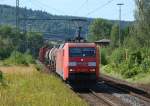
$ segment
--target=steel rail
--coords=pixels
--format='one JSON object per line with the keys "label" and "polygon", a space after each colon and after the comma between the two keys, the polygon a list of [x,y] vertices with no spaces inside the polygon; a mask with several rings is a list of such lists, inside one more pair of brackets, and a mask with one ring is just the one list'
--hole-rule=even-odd
{"label": "steel rail", "polygon": [[117,104],[111,101],[106,97],[102,95],[99,94],[99,96],[97,93],[90,89],[92,95],[93,95],[97,98],[104,101],[107,105],[112,106],[117,106]]}

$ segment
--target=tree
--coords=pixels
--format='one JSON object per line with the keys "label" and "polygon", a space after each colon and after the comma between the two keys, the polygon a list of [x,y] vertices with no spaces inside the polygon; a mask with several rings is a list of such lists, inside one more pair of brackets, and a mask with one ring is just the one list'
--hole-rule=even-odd
{"label": "tree", "polygon": [[102,19],[95,19],[91,25],[90,24],[89,30],[90,30],[88,38],[90,41],[94,41],[105,38],[110,38],[110,33],[112,25],[109,21]]}
{"label": "tree", "polygon": [[149,47],[150,45],[150,17],[149,19],[150,15],[150,1],[148,0],[135,0],[137,8],[136,9],[135,14],[136,22],[135,27],[136,31],[135,33],[137,34],[136,37],[138,40],[138,42],[142,45],[140,46],[144,46]]}
{"label": "tree", "polygon": [[10,54],[14,51],[18,51],[23,53],[29,50],[31,54],[34,54],[32,55],[37,56],[39,48],[43,45],[43,38],[42,34],[38,33],[33,33],[35,32],[25,34],[23,33],[18,32],[18,34],[16,34],[16,30],[12,27],[8,26],[0,26],[0,59],[4,59],[10,56]]}
{"label": "tree", "polygon": [[133,25],[131,25],[126,27],[122,30],[122,35],[121,39],[122,43],[126,37],[129,36],[130,32],[130,28],[131,30]]}
{"label": "tree", "polygon": [[116,23],[115,25],[113,25],[111,32],[111,46],[114,47],[118,46],[118,37],[119,31],[119,27]]}
{"label": "tree", "polygon": [[27,42],[26,40],[27,44],[28,48],[27,46],[28,50],[33,54],[31,55],[37,56],[38,54],[39,48],[42,47],[43,43],[43,38],[42,34],[33,32],[29,32],[28,34],[27,32]]}
{"label": "tree", "polygon": [[0,26],[0,59],[3,59],[8,57],[12,51],[13,49],[13,43],[11,39],[11,37],[15,36],[14,35],[11,27],[9,26]]}

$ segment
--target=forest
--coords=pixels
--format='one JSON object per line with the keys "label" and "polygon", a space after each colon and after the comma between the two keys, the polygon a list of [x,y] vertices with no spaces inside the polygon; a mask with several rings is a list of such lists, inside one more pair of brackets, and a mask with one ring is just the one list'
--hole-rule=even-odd
{"label": "forest", "polygon": [[[78,26],[82,26],[82,33],[81,35],[85,37],[88,32],[88,28],[91,23],[93,22],[94,18],[81,17],[69,16],[54,15],[46,12],[45,11],[28,9],[29,8],[20,8],[19,11],[19,19],[20,31],[23,32],[41,32],[44,36],[46,38],[51,38],[58,39],[58,35],[61,41],[61,39],[63,40],[66,38],[71,38],[75,36]],[[15,26],[16,24],[16,15],[15,17],[16,12],[14,11],[16,11],[15,7],[10,6],[6,5],[0,5],[0,24],[3,25]],[[126,21],[122,21],[122,27],[128,26],[131,22]],[[112,23],[118,23],[118,21],[116,20],[106,20],[109,21]],[[79,19],[81,20],[77,20],[71,21],[71,19]],[[47,20],[49,19],[57,19],[55,20]],[[62,20],[56,20],[58,19],[64,19]],[[34,20],[29,20],[31,19],[36,19]],[[37,19],[42,19],[40,20],[35,20]]]}
{"label": "forest", "polygon": [[[138,1],[140,0],[135,0],[136,5],[135,14],[135,20],[131,25],[124,28],[121,28],[121,33],[120,44],[119,41],[119,28],[118,24],[112,24],[109,22],[105,20],[101,19],[96,19],[90,26],[89,31],[90,29],[89,35],[88,37],[90,41],[95,41],[101,39],[110,39],[111,43],[109,47],[99,49],[101,50],[101,55],[102,69],[104,73],[118,77],[127,79],[130,81],[139,81],[139,79],[143,79],[140,81],[143,83],[147,83],[149,79],[150,71],[150,17],[149,19],[150,13],[150,1],[146,0]],[[147,77],[147,81],[143,80],[144,78],[146,79]]]}

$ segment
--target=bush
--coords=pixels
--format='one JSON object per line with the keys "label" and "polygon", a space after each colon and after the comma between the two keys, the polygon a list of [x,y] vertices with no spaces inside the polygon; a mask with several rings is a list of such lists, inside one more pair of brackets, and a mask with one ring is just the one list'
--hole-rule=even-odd
{"label": "bush", "polygon": [[28,64],[32,64],[36,62],[35,61],[34,59],[30,54],[27,53],[23,54],[23,55]]}
{"label": "bush", "polygon": [[111,66],[110,65],[107,65],[103,66],[103,71],[107,73],[111,73],[113,71]]}
{"label": "bush", "polygon": [[[0,60],[2,60],[9,57],[12,51],[12,48],[8,47],[4,47],[6,48],[0,46]],[[1,42],[1,41],[0,40],[0,42]]]}
{"label": "bush", "polygon": [[146,72],[150,70],[150,49],[148,48],[143,48],[141,49],[142,59],[143,59],[141,65],[144,71]]}
{"label": "bush", "polygon": [[109,64],[103,67],[103,68],[105,72],[110,74],[113,73],[117,73],[121,75],[122,77],[126,79],[126,78],[130,78],[134,77],[133,78],[141,74],[145,74],[150,72],[150,49],[146,48],[143,47],[143,48],[136,50],[138,49],[132,50],[134,49],[128,49],[128,52],[127,57],[129,57],[125,59],[125,50],[121,48],[115,49],[112,53],[109,58]]}
{"label": "bush", "polygon": [[144,72],[148,72],[150,68],[150,58],[144,58],[143,62],[142,62],[141,66],[144,71]]}
{"label": "bush", "polygon": [[141,64],[143,59],[142,60],[142,55],[140,51],[136,51],[136,52],[131,53],[130,58],[130,64]]}
{"label": "bush", "polygon": [[128,63],[124,62],[122,63],[118,66],[119,72],[122,76],[124,76],[127,70],[128,71],[129,71],[129,67]]}
{"label": "bush", "polygon": [[103,48],[101,50],[101,56],[100,54],[101,58],[101,64],[103,65],[107,65],[108,62],[107,61],[106,54],[107,56],[106,50],[107,49]]}
{"label": "bush", "polygon": [[1,70],[0,72],[0,83],[2,83],[3,79],[3,74]]}
{"label": "bush", "polygon": [[141,67],[136,66],[136,65],[131,68],[130,69],[128,63],[124,63],[126,62],[122,63],[118,65],[113,64],[109,64],[103,67],[103,68],[106,73],[116,73],[120,75],[125,78],[131,78],[143,72]]}
{"label": "bush", "polygon": [[42,64],[36,63],[35,67],[37,70],[38,71],[42,71],[43,67],[44,68]]}
{"label": "bush", "polygon": [[12,52],[11,56],[4,61],[4,65],[19,65],[17,64],[22,65],[27,65],[31,64],[35,62],[31,55],[30,55],[27,53],[23,54],[17,51],[13,51],[15,52]]}
{"label": "bush", "polygon": [[124,50],[120,48],[116,49],[115,49],[112,53],[109,60],[110,60],[111,63],[120,64],[122,61],[123,63],[123,61],[125,57],[124,58],[125,55]]}
{"label": "bush", "polygon": [[125,71],[123,75],[124,78],[131,78],[139,74],[140,73],[142,73],[141,67],[135,66],[134,67]]}

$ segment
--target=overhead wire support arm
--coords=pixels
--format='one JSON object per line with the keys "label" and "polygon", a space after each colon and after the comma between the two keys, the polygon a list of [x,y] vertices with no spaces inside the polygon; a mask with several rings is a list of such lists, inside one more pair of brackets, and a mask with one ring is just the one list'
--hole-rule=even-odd
{"label": "overhead wire support arm", "polygon": [[63,18],[65,19],[61,18],[20,18],[20,20],[33,20],[31,21],[36,20],[46,20],[44,21],[51,20],[58,20],[62,21],[60,20],[69,21],[80,21],[87,22],[87,20],[86,19],[82,19],[74,18],[67,19]]}

